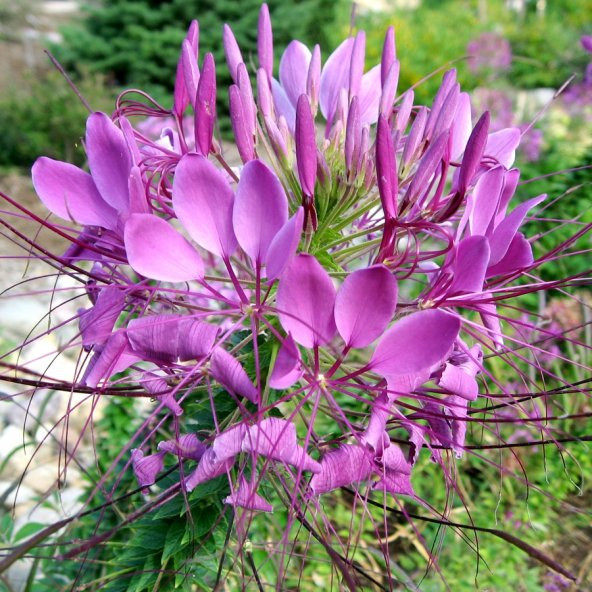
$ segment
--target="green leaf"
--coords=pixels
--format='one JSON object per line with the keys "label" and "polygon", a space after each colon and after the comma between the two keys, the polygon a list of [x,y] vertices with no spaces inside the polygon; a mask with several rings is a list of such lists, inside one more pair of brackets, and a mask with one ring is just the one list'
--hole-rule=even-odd
{"label": "green leaf", "polygon": [[27,538],[45,528],[47,525],[35,522],[31,522],[26,524],[20,528],[17,532],[14,537],[14,542]]}

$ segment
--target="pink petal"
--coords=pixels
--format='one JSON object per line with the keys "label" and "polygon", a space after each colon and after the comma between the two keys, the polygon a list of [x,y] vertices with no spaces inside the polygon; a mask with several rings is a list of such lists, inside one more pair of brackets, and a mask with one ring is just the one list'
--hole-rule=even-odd
{"label": "pink petal", "polygon": [[216,459],[212,449],[211,448],[206,450],[201,458],[197,467],[193,473],[185,480],[185,489],[190,492],[203,482],[208,481],[218,476],[227,472],[232,466],[235,458],[231,458],[220,461]]}
{"label": "pink petal", "polygon": [[335,290],[332,280],[324,269],[313,256],[306,254],[299,254],[292,261],[280,279],[277,295],[277,305],[280,321],[285,330],[291,333],[295,341],[301,345],[311,348],[329,342],[333,337],[336,331],[333,314],[335,298]]}
{"label": "pink petal", "polygon": [[95,388],[102,380],[106,381],[113,375],[124,370],[136,362],[143,359],[132,350],[127,338],[123,332],[117,332],[112,334],[100,350],[91,360],[82,379],[82,383],[90,387]]}
{"label": "pink petal", "polygon": [[[358,270],[350,274],[345,280],[337,292],[335,303],[335,320],[338,331],[348,346],[356,348],[366,347],[383,333],[392,319],[395,311],[397,300],[397,283],[392,273],[384,265],[375,265],[366,269]],[[370,307],[367,299],[371,295],[372,302]]]}
{"label": "pink petal", "polygon": [[296,103],[292,104],[288,96],[278,81],[273,78],[271,80],[271,88],[275,107],[278,117],[283,116],[285,119],[291,132],[295,129]]}
{"label": "pink petal", "polygon": [[[484,302],[479,304],[478,308],[482,322],[488,333],[496,348],[503,348],[504,344],[503,334],[501,330],[501,325],[499,317],[497,313],[497,307],[494,300],[490,302]],[[484,295],[493,298],[490,292],[484,292]]]}
{"label": "pink petal", "polygon": [[304,214],[303,208],[299,207],[296,212],[281,228],[270,243],[266,260],[266,273],[267,279],[271,281],[279,277],[284,271],[294,256],[298,247],[302,233]]}
{"label": "pink petal", "polygon": [[243,440],[247,430],[247,427],[245,423],[239,423],[239,424],[232,426],[221,433],[215,438],[212,447],[215,457],[217,461],[222,461],[233,457],[237,454],[241,452]]}
{"label": "pink petal", "polygon": [[370,125],[374,124],[378,119],[381,94],[380,78],[381,74],[381,67],[379,63],[362,76],[360,95],[360,118],[363,125],[367,124]]}
{"label": "pink petal", "polygon": [[249,510],[257,511],[272,512],[274,508],[268,502],[255,491],[255,484],[247,481],[242,474],[239,479],[239,484],[237,489],[230,495],[225,498],[224,503],[238,507],[242,507]]}
{"label": "pink petal", "polygon": [[310,487],[313,493],[317,495],[345,486],[361,482],[369,478],[373,470],[373,466],[370,453],[360,446],[344,444],[337,449],[325,454],[320,463],[321,471],[313,476],[310,483]]}
{"label": "pink petal", "polygon": [[217,327],[193,318],[170,314],[160,314],[133,319],[128,325],[127,334],[133,349],[149,357],[166,361],[175,362],[179,359],[183,361],[201,359],[207,356],[211,352],[218,333]]}
{"label": "pink petal", "polygon": [[71,220],[82,225],[98,226],[109,229],[115,229],[117,225],[118,215],[116,211],[104,201],[99,193],[91,176],[73,165],[45,157],[37,158],[32,168],[32,182],[37,193],[44,205],[53,213],[66,220]]}
{"label": "pink petal", "polygon": [[265,261],[270,244],[278,232],[288,220],[288,203],[282,184],[274,172],[260,160],[252,160],[244,166],[239,180],[233,212],[233,224],[237,239],[241,247],[253,260],[260,264]]}
{"label": "pink petal", "polygon": [[371,369],[382,376],[392,376],[419,372],[445,359],[451,349],[460,329],[460,321],[458,317],[440,310],[432,309],[414,313],[403,318],[395,323],[386,333],[377,345],[370,363]]}
{"label": "pink petal", "polygon": [[300,353],[296,344],[289,333],[282,343],[276,358],[272,373],[269,380],[269,384],[271,388],[280,390],[289,388],[297,382],[302,376],[304,372],[304,368],[302,367]]}
{"label": "pink petal", "polygon": [[531,246],[522,233],[517,233],[512,240],[504,257],[496,264],[489,267],[487,271],[487,277],[512,273],[520,269],[524,269],[530,267],[533,262],[533,255]]}
{"label": "pink petal", "polygon": [[195,434],[191,433],[182,435],[177,439],[162,441],[158,444],[158,451],[169,453],[181,458],[199,461],[205,452],[207,447],[199,440]]}
{"label": "pink petal", "polygon": [[204,157],[208,155],[212,147],[212,142],[214,126],[216,118],[216,79],[215,64],[213,54],[207,53],[204,58],[201,75],[197,89],[196,109],[194,125],[196,148]]}
{"label": "pink petal", "polygon": [[506,168],[510,168],[514,161],[515,157],[515,152],[520,142],[521,135],[520,128],[508,128],[489,134],[484,152],[484,155],[495,159]]}
{"label": "pink petal", "polygon": [[471,107],[470,96],[466,93],[460,93],[457,106],[452,125],[451,142],[451,160],[459,160],[464,151],[471,133],[472,128]]}
{"label": "pink petal", "polygon": [[320,105],[321,111],[327,121],[331,122],[333,118],[342,89],[348,89],[350,63],[354,40],[353,38],[346,38],[328,58],[322,70],[320,84]]}
{"label": "pink petal", "polygon": [[469,226],[471,234],[485,236],[489,234],[488,230],[492,224],[499,205],[504,183],[505,170],[500,165],[485,172],[478,180],[470,197],[471,209],[469,216]]}
{"label": "pink petal", "polygon": [[254,452],[271,460],[275,460],[294,465],[300,470],[316,473],[320,471],[320,464],[313,460],[297,442],[296,428],[291,422],[277,418],[266,418],[248,429],[242,444],[242,451],[247,452]]}
{"label": "pink petal", "polygon": [[132,167],[128,181],[129,194],[130,198],[130,204],[129,213],[150,213],[150,207],[147,200],[145,187],[140,170],[137,166]]}
{"label": "pink petal", "polygon": [[482,291],[490,256],[490,250],[487,238],[483,236],[470,236],[460,241],[456,248],[454,266],[454,278],[448,292],[449,294],[464,293],[474,293]]}
{"label": "pink petal", "polygon": [[273,71],[273,42],[272,27],[267,3],[263,3],[260,10],[258,22],[258,55],[259,65],[267,74],[271,78]]}
{"label": "pink petal", "polygon": [[123,134],[105,113],[96,112],[91,114],[87,120],[86,131],[86,149],[90,171],[96,186],[103,199],[120,213],[126,212],[129,208],[128,180],[132,164],[131,157]]}
{"label": "pink petal", "polygon": [[173,282],[182,282],[203,277],[204,271],[203,261],[192,245],[176,230],[167,221],[150,214],[132,214],[126,223],[124,234],[124,241],[129,264],[137,273],[155,280]]}
{"label": "pink petal", "polygon": [[226,59],[230,74],[234,82],[236,83],[238,79],[237,70],[239,64],[244,62],[240,49],[231,28],[226,24],[224,24],[223,31],[223,42]]}
{"label": "pink petal", "polygon": [[388,436],[385,432],[387,420],[392,417],[392,412],[390,409],[390,402],[387,394],[382,393],[373,404],[368,424],[360,439],[362,443],[367,444],[375,454],[381,454],[384,448],[390,444]]}
{"label": "pink petal", "polygon": [[493,225],[496,226],[505,218],[508,205],[516,190],[520,175],[520,170],[515,168],[505,172],[505,181],[500,201]]}
{"label": "pink petal", "polygon": [[147,371],[142,377],[141,384],[145,389],[176,416],[179,417],[183,414],[183,409],[176,400],[173,393],[173,389],[166,381],[164,377]]}
{"label": "pink petal", "polygon": [[229,391],[237,395],[244,396],[255,403],[259,401],[259,394],[257,390],[241,365],[233,356],[218,346],[212,354],[210,369],[213,377]]}
{"label": "pink petal", "polygon": [[197,87],[199,83],[200,75],[197,61],[196,52],[189,41],[186,39],[183,43],[181,56],[185,85],[189,100],[194,108],[196,104],[197,92]]}
{"label": "pink petal", "polygon": [[230,257],[235,251],[237,244],[232,225],[232,210],[234,202],[234,194],[226,178],[221,171],[203,156],[195,154],[187,154],[182,158],[177,166],[173,184],[173,205],[178,218],[196,243],[213,254],[223,257]]}
{"label": "pink petal", "polygon": [[312,54],[308,48],[301,41],[293,40],[286,48],[281,58],[279,68],[279,79],[282,87],[291,105],[296,106],[299,96],[307,92],[307,77]]}
{"label": "pink petal", "polygon": [[88,347],[95,344],[103,344],[111,334],[114,326],[125,305],[126,296],[125,291],[114,285],[110,285],[101,290],[93,307],[82,314],[79,319],[79,326],[82,337],[82,342],[84,347]]}
{"label": "pink petal", "polygon": [[[253,159],[255,155],[254,140],[252,129],[253,126],[244,107],[239,87],[235,85],[231,85],[229,89],[229,108],[235,143],[242,161],[246,163]],[[239,73],[244,66],[244,64],[239,64]]]}
{"label": "pink petal", "polygon": [[298,98],[295,126],[295,136],[297,167],[298,174],[303,193],[311,198],[314,194],[317,168],[317,157],[316,134],[315,125],[308,97],[304,93]]}
{"label": "pink petal", "polygon": [[491,253],[490,265],[494,265],[501,261],[508,250],[518,230],[522,224],[529,210],[543,201],[547,196],[544,194],[524,202],[515,208],[495,229],[489,238]]}
{"label": "pink petal", "polygon": [[441,377],[437,383],[446,390],[467,400],[472,401],[476,399],[478,395],[478,384],[474,377],[467,373],[463,368],[447,363]]}
{"label": "pink petal", "polygon": [[158,474],[163,468],[163,453],[158,453],[145,456],[140,449],[132,449],[132,464],[134,473],[140,487],[147,487],[155,483],[156,478]]}

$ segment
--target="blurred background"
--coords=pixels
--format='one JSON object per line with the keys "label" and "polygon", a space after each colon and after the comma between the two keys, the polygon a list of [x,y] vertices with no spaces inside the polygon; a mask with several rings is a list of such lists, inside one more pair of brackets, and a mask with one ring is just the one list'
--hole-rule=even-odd
{"label": "blurred background", "polygon": [[[581,35],[592,34],[592,0],[361,0],[354,5],[347,0],[269,0],[278,65],[282,49],[295,37],[310,46],[320,42],[324,59],[351,30],[364,29],[367,33],[367,66],[372,66],[379,60],[385,29],[394,24],[401,69],[400,92],[416,84],[416,103],[430,104],[444,69],[457,67],[463,90],[471,91],[475,115],[489,108],[494,129],[517,125],[525,132],[517,160],[524,180],[565,170],[519,189],[519,199],[545,192],[554,197],[567,193],[546,212],[547,218],[592,222],[592,175],[589,169],[575,170],[592,162],[592,56],[580,44]],[[231,25],[246,59],[254,64],[259,0],[107,0],[93,2],[26,0],[0,0],[0,188],[12,197],[34,207],[37,201],[29,182],[30,165],[41,154],[84,165],[81,143],[87,112],[43,51],[47,47],[58,59],[94,110],[112,111],[115,97],[123,88],[140,87],[169,108],[180,46],[191,18],[200,22],[200,55],[212,50],[218,65],[220,133],[227,138],[229,131],[225,90],[228,85],[221,41],[223,23]],[[545,457],[540,450],[524,449],[507,460],[513,469],[523,467],[531,484],[553,492],[552,500],[512,480],[500,481],[499,469],[470,455],[462,462],[471,518],[479,525],[500,528],[539,546],[574,572],[584,575],[592,571],[592,530],[589,517],[592,496],[582,477],[592,473],[592,454],[582,445],[567,459],[552,446]],[[570,589],[565,580],[531,561],[522,553],[498,538],[481,539],[482,559],[477,589],[562,592]],[[437,541],[443,575],[452,590],[475,590],[475,552],[451,531],[444,535],[428,525],[422,532],[426,539]],[[428,558],[414,528],[403,520],[393,526],[401,571],[420,579]],[[535,304],[565,331],[585,321],[590,309],[553,301]],[[18,445],[24,417],[1,411],[0,453]],[[0,458],[0,503],[10,507],[9,485],[24,465],[18,454]],[[9,312],[1,307],[3,343],[19,342],[23,317],[35,318],[30,310],[17,314],[13,303]],[[117,449],[118,439],[125,438],[126,410],[113,408],[105,414],[103,429],[113,432],[104,445]],[[16,504],[24,504],[17,516],[25,516],[36,496],[45,492],[51,480],[35,477]],[[559,261],[549,275],[571,275],[590,268],[585,256]],[[544,250],[562,239],[562,229],[545,238],[550,223],[536,222],[529,227],[529,235],[542,234],[536,248]],[[445,505],[448,491],[432,491],[442,481],[428,461],[419,470],[426,472],[424,488]],[[440,577],[432,571],[420,584],[423,591],[446,589]],[[2,285],[18,282],[23,270],[4,263]],[[322,564],[305,575],[314,587],[326,583]],[[577,436],[591,433],[583,422],[562,428]],[[336,511],[336,520],[348,520],[347,499]],[[453,508],[451,517],[466,521],[466,507]],[[0,520],[0,542],[9,542],[11,535]],[[72,479],[72,500],[85,486]],[[578,248],[590,249],[590,239],[582,236]],[[57,460],[49,456],[43,461],[53,467]],[[580,300],[592,299],[582,288]],[[39,317],[47,304],[39,305]],[[12,585],[19,590],[18,576]],[[566,228],[564,238],[574,231]]]}

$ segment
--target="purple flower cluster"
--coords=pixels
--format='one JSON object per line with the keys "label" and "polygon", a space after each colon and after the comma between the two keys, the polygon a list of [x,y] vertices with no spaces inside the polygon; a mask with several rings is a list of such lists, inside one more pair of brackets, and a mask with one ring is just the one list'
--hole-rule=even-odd
{"label": "purple flower cluster", "polygon": [[[370,485],[373,490],[413,496],[413,468],[424,446],[437,461],[447,449],[463,455],[470,403],[480,397],[479,375],[488,373],[482,354],[506,348],[496,304],[513,293],[506,286],[535,267],[531,244],[520,229],[530,210],[543,202],[544,195],[510,206],[521,173],[512,167],[521,132],[516,127],[490,132],[488,112],[474,123],[469,96],[460,89],[454,70],[447,71],[431,106],[416,105],[413,91],[398,92],[399,67],[392,28],[386,33],[381,62],[365,73],[365,33],[347,39],[322,63],[321,50],[293,41],[284,51],[279,66],[279,80],[274,79],[272,31],[266,4],[259,19],[258,72],[250,72],[229,26],[223,31],[227,62],[233,81],[229,94],[232,129],[243,166],[231,166],[214,136],[217,91],[215,62],[211,53],[198,62],[198,22],[192,23],[182,46],[171,109],[121,98],[112,117],[98,112],[88,117],[85,144],[90,172],[42,156],[33,167],[33,182],[40,199],[56,217],[83,227],[61,261],[86,271],[90,306],[79,314],[80,344],[90,355],[79,383],[98,392],[132,381],[154,399],[177,428],[186,403],[198,397],[211,403],[216,428],[210,434],[182,433],[147,454],[146,438],[130,455],[140,487],[151,487],[171,456],[182,464],[186,491],[219,475],[228,474],[231,492],[225,502],[250,510],[272,511],[258,485],[280,467],[305,501],[340,487]],[[157,141],[128,118],[141,114],[168,121]],[[218,422],[213,392],[222,390],[235,401],[236,412]],[[506,68],[508,59],[506,46],[493,63]],[[488,52],[500,44],[496,37],[481,39]],[[328,423],[342,431],[340,438],[327,437]],[[400,427],[406,437],[392,437]]]}

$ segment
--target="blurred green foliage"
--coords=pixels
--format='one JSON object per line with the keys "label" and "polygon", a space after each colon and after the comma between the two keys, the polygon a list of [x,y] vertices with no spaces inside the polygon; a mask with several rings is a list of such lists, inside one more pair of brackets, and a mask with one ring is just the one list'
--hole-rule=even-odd
{"label": "blurred green foliage", "polygon": [[[0,97],[0,166],[15,166],[29,168],[37,157],[43,155],[81,165],[85,162],[86,156],[80,140],[83,135],[88,112],[61,75],[56,71],[51,71],[41,75],[29,75],[24,84]],[[83,96],[87,97],[95,110],[105,110],[110,113],[113,103],[113,96],[105,86],[101,77],[97,75],[90,76],[86,75],[80,79],[78,86]]]}
{"label": "blurred green foliage", "polygon": [[[401,62],[400,89],[405,90],[445,64],[457,68],[461,85],[466,90],[485,84],[489,81],[472,74],[462,58],[466,56],[467,44],[484,32],[495,32],[509,39],[515,57],[506,78],[515,88],[559,87],[575,72],[581,72],[589,58],[579,45],[579,35],[591,32],[592,0],[571,0],[559,3],[549,2],[543,16],[531,11],[522,16],[509,8],[504,0],[490,0],[485,3],[474,0],[440,0],[432,2],[424,2],[419,10],[398,8],[391,13],[367,13],[358,19],[357,26],[367,31],[367,64],[372,65],[379,61],[385,29],[390,25],[395,26],[398,57]],[[435,76],[415,89],[418,102],[430,103],[442,77]],[[487,9],[480,9],[484,3]]]}

